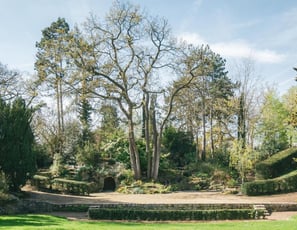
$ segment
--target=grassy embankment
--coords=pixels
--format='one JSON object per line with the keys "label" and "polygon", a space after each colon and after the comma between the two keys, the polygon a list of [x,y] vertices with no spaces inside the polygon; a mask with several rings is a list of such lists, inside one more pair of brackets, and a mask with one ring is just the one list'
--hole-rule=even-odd
{"label": "grassy embankment", "polygon": [[178,223],[172,222],[168,223],[134,222],[119,222],[87,221],[70,221],[64,218],[45,215],[17,215],[13,216],[0,216],[0,229],[11,230],[24,230],[47,229],[54,230],[52,229],[60,230],[64,229],[79,230],[83,229],[86,230],[95,230],[93,229],[108,230],[112,229],[114,230],[147,229],[149,230],[156,229],[160,230],[165,229],[180,229],[187,230],[185,229],[213,230],[218,229],[231,230],[248,230],[252,229],[271,230],[297,230],[297,216],[287,221],[264,221],[260,220],[254,221],[230,221],[208,222],[200,222]]}

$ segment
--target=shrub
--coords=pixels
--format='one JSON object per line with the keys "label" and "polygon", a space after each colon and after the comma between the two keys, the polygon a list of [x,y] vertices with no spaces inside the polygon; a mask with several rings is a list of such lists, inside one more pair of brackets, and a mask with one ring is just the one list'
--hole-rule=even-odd
{"label": "shrub", "polygon": [[253,196],[254,195],[278,194],[281,193],[293,192],[297,191],[297,171],[294,171],[290,173],[283,176],[272,179],[264,180],[260,180],[252,182],[248,182],[244,184],[242,188],[242,192],[247,195]]}
{"label": "shrub", "polygon": [[40,175],[34,175],[32,179],[31,180],[31,184],[37,188],[38,189],[44,190],[44,189],[48,190],[46,189],[51,189],[51,184],[52,186],[51,179],[49,177]]}
{"label": "shrub", "polygon": [[119,208],[105,208],[89,207],[88,214],[90,219],[111,220],[142,220],[157,221],[174,220],[172,221],[181,220],[212,220],[251,219],[252,217],[252,209],[232,209],[210,210],[162,210],[140,209],[135,209],[129,208],[125,209]]}
{"label": "shrub", "polygon": [[297,150],[296,148],[292,148],[280,152],[265,160],[256,164],[256,178],[259,179],[269,179],[274,178],[287,173],[291,171],[296,169],[297,163],[292,159],[297,157]]}
{"label": "shrub", "polygon": [[90,184],[87,182],[71,180],[57,178],[53,180],[53,186],[52,184],[53,189],[57,190],[63,193],[73,194],[78,195],[89,195],[90,191]]}

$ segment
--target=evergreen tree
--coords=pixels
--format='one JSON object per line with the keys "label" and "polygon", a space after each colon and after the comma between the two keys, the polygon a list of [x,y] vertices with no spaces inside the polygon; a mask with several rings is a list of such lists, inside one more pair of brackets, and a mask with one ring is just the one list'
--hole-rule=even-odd
{"label": "evergreen tree", "polygon": [[2,100],[0,100],[0,168],[5,174],[8,180],[10,191],[18,191],[25,183],[28,178],[33,175],[36,169],[36,162],[32,147],[34,139],[33,133],[30,124],[33,112],[33,110],[27,107],[23,99],[17,98],[12,104],[8,104]]}

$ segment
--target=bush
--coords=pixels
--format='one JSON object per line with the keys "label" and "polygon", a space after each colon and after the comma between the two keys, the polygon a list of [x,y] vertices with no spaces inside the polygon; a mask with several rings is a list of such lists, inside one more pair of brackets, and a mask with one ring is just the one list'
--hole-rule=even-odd
{"label": "bush", "polygon": [[53,183],[52,188],[61,192],[64,193],[79,195],[89,195],[90,191],[90,183],[81,181],[70,180],[57,178],[52,181]]}
{"label": "bush", "polygon": [[129,208],[127,209],[105,208],[89,207],[88,214],[90,219],[109,220],[139,220],[158,221],[173,220],[171,221],[182,220],[216,220],[252,219],[252,209],[232,209],[210,210],[161,210],[139,209],[135,209]]}
{"label": "bush", "polygon": [[296,169],[297,163],[292,159],[297,157],[297,150],[296,148],[292,148],[280,152],[265,160],[256,164],[256,178],[259,179],[271,179],[282,175],[292,171]]}
{"label": "bush", "polygon": [[275,194],[293,192],[297,191],[297,171],[293,171],[293,172],[277,178],[265,180],[260,180],[252,182],[248,182],[244,184],[242,188],[242,192],[247,195],[254,196],[258,195]]}
{"label": "bush", "polygon": [[42,190],[47,190],[52,188],[52,183],[50,178],[46,176],[38,175],[34,175],[32,179],[31,180],[31,184],[37,188],[37,189]]}

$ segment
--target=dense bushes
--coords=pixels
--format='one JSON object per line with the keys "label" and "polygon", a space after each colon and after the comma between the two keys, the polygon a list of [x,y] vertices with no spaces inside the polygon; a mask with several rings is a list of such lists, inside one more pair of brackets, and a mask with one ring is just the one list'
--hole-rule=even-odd
{"label": "dense bushes", "polygon": [[260,162],[256,165],[256,178],[259,179],[269,179],[274,178],[292,171],[293,170],[295,170],[297,165],[293,158],[297,158],[297,149],[295,148],[292,148],[285,150],[276,154],[264,161]]}
{"label": "dense bushes", "polygon": [[128,209],[102,208],[90,207],[88,213],[90,219],[115,220],[148,220],[152,221],[177,220],[212,220],[251,219],[252,217],[252,209],[232,209],[210,210],[158,210],[136,209]]}
{"label": "dense bushes", "polygon": [[293,192],[297,191],[297,171],[294,171],[290,173],[283,176],[272,179],[264,180],[260,180],[252,182],[248,182],[243,185],[242,192],[247,195],[260,195],[273,194],[282,193]]}

